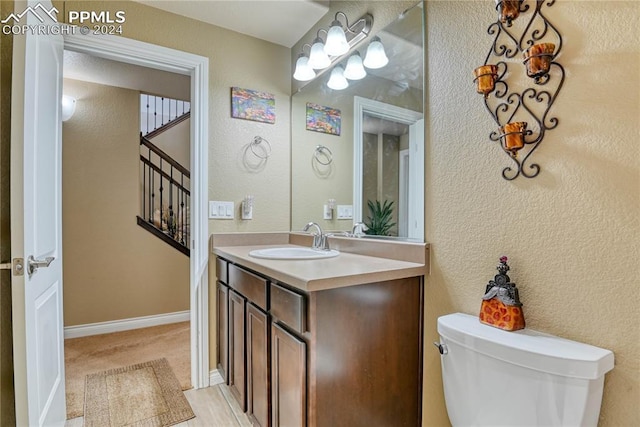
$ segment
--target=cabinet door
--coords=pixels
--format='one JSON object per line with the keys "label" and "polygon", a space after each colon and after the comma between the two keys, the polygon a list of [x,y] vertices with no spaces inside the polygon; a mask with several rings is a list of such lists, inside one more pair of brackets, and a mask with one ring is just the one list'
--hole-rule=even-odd
{"label": "cabinet door", "polygon": [[245,299],[239,294],[229,289],[229,303],[228,307],[229,321],[229,340],[228,344],[229,348],[229,378],[228,382],[231,394],[236,398],[243,412],[246,411],[246,397],[245,338]]}
{"label": "cabinet door", "polygon": [[228,359],[229,355],[228,350],[229,329],[228,316],[228,297],[229,291],[228,287],[220,282],[217,282],[217,357],[218,369],[226,384],[229,384],[228,371]]}
{"label": "cabinet door", "polygon": [[254,426],[266,427],[270,425],[269,360],[269,319],[268,315],[252,304],[248,302],[246,314],[247,390],[247,412],[252,421]]}
{"label": "cabinet door", "polygon": [[306,343],[285,330],[276,323],[272,323],[272,356],[272,419],[274,427],[295,427],[306,426]]}

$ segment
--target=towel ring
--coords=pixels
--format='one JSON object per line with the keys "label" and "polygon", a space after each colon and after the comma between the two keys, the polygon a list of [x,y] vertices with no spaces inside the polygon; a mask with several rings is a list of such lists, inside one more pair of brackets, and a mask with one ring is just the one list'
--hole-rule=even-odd
{"label": "towel ring", "polygon": [[[272,149],[270,143],[265,139],[259,136],[255,136],[253,140],[250,144],[250,149],[253,154],[257,157],[261,159],[267,159],[270,157]],[[260,146],[264,141],[266,148],[263,148],[264,152],[262,155],[257,153],[255,150],[255,146]]]}
{"label": "towel ring", "polygon": [[[332,163],[333,159],[331,150],[327,147],[322,145],[317,145],[313,156],[316,161],[322,165],[329,165]],[[320,157],[324,157],[327,161],[322,161]]]}

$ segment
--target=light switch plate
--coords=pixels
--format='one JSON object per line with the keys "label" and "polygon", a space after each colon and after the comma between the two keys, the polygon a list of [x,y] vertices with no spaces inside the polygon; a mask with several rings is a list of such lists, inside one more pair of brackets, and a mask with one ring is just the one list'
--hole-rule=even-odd
{"label": "light switch plate", "polygon": [[234,210],[235,210],[233,201],[209,201],[209,219],[234,219]]}
{"label": "light switch plate", "polygon": [[338,205],[337,208],[337,218],[338,220],[342,220],[353,219],[353,206],[351,205]]}

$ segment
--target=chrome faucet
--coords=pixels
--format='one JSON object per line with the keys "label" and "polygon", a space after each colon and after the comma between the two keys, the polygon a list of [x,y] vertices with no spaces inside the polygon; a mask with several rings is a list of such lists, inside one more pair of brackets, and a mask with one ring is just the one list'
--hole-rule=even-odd
{"label": "chrome faucet", "polygon": [[358,222],[353,225],[352,233],[353,237],[361,237],[368,228],[363,222]]}
{"label": "chrome faucet", "polygon": [[304,232],[307,232],[311,227],[315,227],[318,232],[313,234],[313,240],[312,247],[313,249],[330,251],[330,250],[328,241],[320,226],[314,222],[309,222],[303,229]]}

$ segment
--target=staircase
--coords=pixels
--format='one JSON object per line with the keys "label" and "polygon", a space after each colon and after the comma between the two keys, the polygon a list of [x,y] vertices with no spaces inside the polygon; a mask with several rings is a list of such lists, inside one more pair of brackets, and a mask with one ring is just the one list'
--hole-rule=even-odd
{"label": "staircase", "polygon": [[189,102],[141,94],[140,170],[141,201],[140,214],[137,218],[138,225],[142,227],[184,254],[190,256],[189,244],[190,240],[190,171],[154,143],[152,140],[190,117]]}

